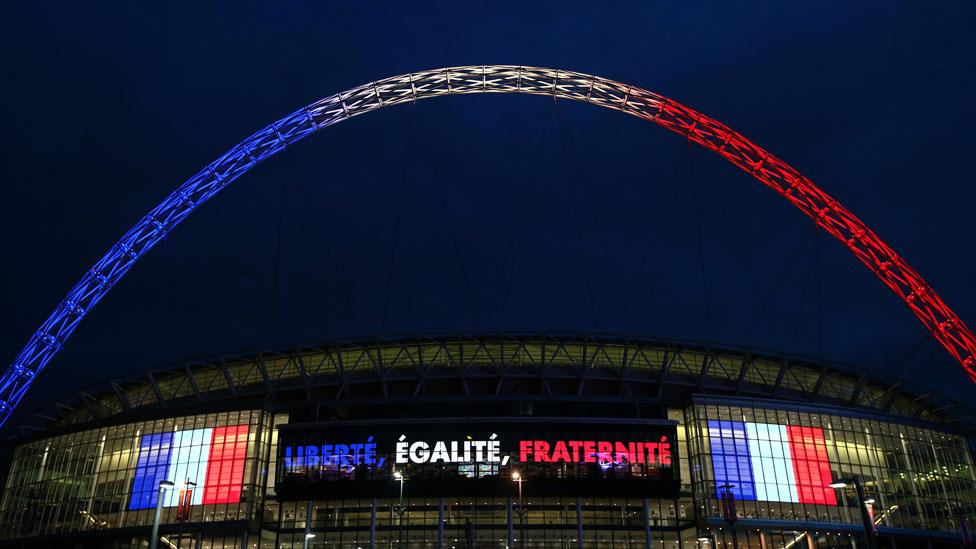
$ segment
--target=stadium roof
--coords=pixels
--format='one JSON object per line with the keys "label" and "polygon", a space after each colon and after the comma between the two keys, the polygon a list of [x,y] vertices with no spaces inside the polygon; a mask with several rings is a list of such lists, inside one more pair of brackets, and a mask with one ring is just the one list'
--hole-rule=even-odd
{"label": "stadium roof", "polygon": [[364,339],[315,345],[305,344],[184,362],[117,378],[57,400],[18,424],[18,435],[30,437],[88,424],[117,423],[136,417],[159,417],[219,402],[249,403],[306,401],[324,403],[398,399],[510,399],[514,396],[547,399],[669,401],[689,395],[728,396],[834,406],[969,429],[974,413],[957,402],[904,381],[848,366],[732,347],[607,335],[507,334],[463,334]]}

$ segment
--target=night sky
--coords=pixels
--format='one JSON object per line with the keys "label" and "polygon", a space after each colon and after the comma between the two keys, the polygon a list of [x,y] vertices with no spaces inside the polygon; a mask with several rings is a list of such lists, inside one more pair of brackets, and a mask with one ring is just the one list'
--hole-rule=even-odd
{"label": "night sky", "polygon": [[[536,97],[498,95],[450,97],[382,110],[327,129],[257,167],[193,215],[142,260],[94,310],[38,381],[23,410],[109,378],[186,359],[293,343],[373,336],[470,331],[598,332],[717,342],[844,362],[899,376],[968,401],[976,392],[966,376],[899,300],[845,250],[781,198],[723,160],[661,128],[609,110]],[[301,105],[372,80],[425,68],[494,63],[547,66],[595,74],[654,90],[719,119],[784,159],[860,216],[912,264],[970,326],[976,325],[976,251],[971,243],[976,164],[976,4],[961,2],[775,2],[747,7],[736,1],[689,8],[684,2],[585,3],[525,2],[523,6],[453,1],[416,9],[413,3],[280,4],[152,3],[18,3],[5,6],[0,37],[3,48],[0,246],[6,259],[0,296],[0,355],[7,364],[66,292],[117,238],[179,184],[249,134]]]}

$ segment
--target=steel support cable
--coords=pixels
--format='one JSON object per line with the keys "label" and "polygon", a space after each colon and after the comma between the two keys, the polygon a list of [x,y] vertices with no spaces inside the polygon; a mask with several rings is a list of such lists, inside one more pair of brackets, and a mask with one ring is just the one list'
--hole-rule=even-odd
{"label": "steel support cable", "polygon": [[392,286],[398,247],[399,243],[400,225],[402,215],[404,194],[409,173],[409,161],[413,136],[413,130],[415,115],[415,104],[412,104],[409,117],[406,143],[404,152],[400,184],[396,200],[396,209],[394,220],[391,249],[385,289],[382,326],[384,330],[389,326],[389,315],[393,290]]}
{"label": "steel support cable", "polygon": [[[801,321],[803,320],[808,296],[810,292],[811,280],[814,276],[815,270],[813,264],[814,258],[811,256],[811,263],[802,279],[802,284],[800,290],[800,297],[796,304],[795,310],[796,315],[793,321],[793,327],[790,333],[785,352],[786,356],[792,354],[800,331]],[[814,225],[810,233],[816,237],[816,229]]]}
{"label": "steel support cable", "polygon": [[821,260],[820,237],[819,228],[815,226],[814,231],[815,263],[816,313],[817,352],[819,358],[823,358],[823,337],[822,314],[821,271]]}
{"label": "steel support cable", "polygon": [[278,179],[279,186],[277,210],[278,219],[277,219],[275,243],[275,252],[273,262],[271,304],[271,313],[272,330],[275,334],[280,328],[279,321],[279,298],[280,272],[282,249],[282,239],[284,220],[284,204],[285,186],[283,180]]}
{"label": "steel support cable", "polygon": [[772,289],[767,297],[763,302],[761,307],[742,340],[739,346],[744,346],[748,341],[756,325],[764,313],[798,257],[801,251],[805,246],[806,242],[809,237],[808,233],[798,244],[794,252],[788,261],[783,271],[778,278]]}
{"label": "steel support cable", "polygon": [[[730,236],[737,256],[749,281],[750,290],[758,308],[762,309],[763,303],[757,283],[757,278],[751,264],[743,250],[738,233],[728,214],[728,206],[722,195],[721,186],[711,186],[705,189],[706,194],[714,196],[716,200],[721,219],[724,225],[725,233]],[[768,317],[764,317],[778,351],[785,352],[785,349],[780,338]],[[703,186],[707,185],[707,179]]]}
{"label": "steel support cable", "polygon": [[[325,244],[331,242],[327,237],[322,223],[316,210],[312,197],[303,181],[299,181],[299,186],[302,193],[303,201],[307,207],[316,232],[319,240],[323,247],[322,251],[325,259],[327,259],[333,254],[333,250]],[[326,328],[327,332],[331,331],[333,327],[330,316],[326,315]]]}
{"label": "steel support cable", "polygon": [[[628,322],[629,330],[634,330],[633,321],[626,307],[626,300],[621,279],[615,266],[613,257],[610,251],[606,232],[594,205],[594,201],[588,190],[587,178],[581,165],[576,161],[573,169],[580,183],[583,201],[594,221],[599,239],[604,252],[612,281],[623,311]],[[561,134],[565,134],[565,138],[568,143],[568,147],[571,152],[571,158],[578,160],[579,156],[571,130],[564,120],[563,113],[557,109],[557,116]]]}
{"label": "steel support cable", "polygon": [[[634,278],[627,292],[624,306],[628,315],[630,311],[635,293],[639,282],[642,278],[643,269],[646,262],[655,237],[658,229],[662,225],[662,221],[674,190],[677,185],[678,175],[683,155],[679,154],[677,158],[663,198],[656,213],[653,218],[649,230],[636,271]],[[624,314],[623,310],[618,318],[617,324],[618,330],[624,319]],[[684,145],[682,143],[682,153],[684,149]]]}
{"label": "steel support cable", "polygon": [[710,300],[706,272],[703,239],[703,233],[702,222],[699,208],[697,188],[691,145],[691,140],[687,140],[688,154],[689,176],[691,185],[693,208],[695,216],[697,240],[697,246],[699,257],[700,274],[703,288],[705,321],[707,340],[712,342],[712,325],[710,305]]}
{"label": "steel support cable", "polygon": [[427,155],[443,214],[453,246],[462,281],[464,294],[475,324],[475,328],[479,329],[481,324],[479,311],[472,291],[469,277],[462,254],[461,248],[450,213],[439,174],[439,169],[433,154],[426,123],[421,116],[419,123],[424,141]]}
{"label": "steel support cable", "polygon": [[[498,285],[492,299],[493,304],[497,302],[498,306],[497,320],[494,324],[496,330],[501,330],[506,305],[512,279],[517,266],[516,262],[527,222],[531,194],[537,185],[539,171],[541,164],[542,153],[545,145],[555,105],[553,100],[547,111],[541,134],[536,145],[528,184],[522,193],[522,198],[516,217],[516,222],[504,257]],[[492,304],[492,309],[496,308]]]}
{"label": "steel support cable", "polygon": [[[665,265],[664,258],[667,247],[662,245],[654,262],[655,268],[652,274],[651,281],[647,303],[641,325],[641,334],[646,333],[647,326],[651,316],[656,298],[657,285]],[[673,219],[677,212],[676,208],[669,208],[663,226],[675,223]],[[686,150],[685,143],[682,143],[682,154],[679,155],[678,162],[679,166],[687,167],[687,163],[683,161]],[[675,189],[677,192],[677,184],[685,179],[682,175],[675,182]],[[679,195],[676,191],[674,195]]]}
{"label": "steel support cable", "polygon": [[[647,300],[640,326],[640,334],[646,333],[647,328],[656,298],[657,285],[664,265],[663,259],[667,248],[663,243],[658,251],[655,260],[652,264],[654,267],[651,274]],[[676,194],[679,182],[683,179],[681,176],[680,168],[685,165],[684,158],[685,145],[682,143],[680,152],[676,160],[675,168],[676,168],[674,180],[672,182],[672,187],[669,191],[672,200]],[[662,228],[668,226],[675,213],[673,208],[666,208],[662,203],[662,209],[660,222],[658,226]],[[637,281],[635,278],[635,286]]]}
{"label": "steel support cable", "polygon": [[[916,343],[911,346],[894,360],[891,362],[889,367],[894,368],[904,361],[905,361],[913,355],[919,350],[928,342],[933,338],[932,334],[926,334]],[[929,356],[928,361],[931,361],[932,356]]]}
{"label": "steel support cable", "polygon": [[41,325],[0,378],[0,425],[4,425],[39,373],[60,350],[83,319],[140,258],[191,213],[253,167],[313,133],[350,118],[388,106],[455,94],[518,93],[574,100],[616,110],[656,124],[681,135],[714,152],[779,194],[838,240],[885,285],[900,298],[976,384],[976,335],[929,285],[924,278],[852,212],[782,160],[715,119],[648,90],[596,76],[559,69],[512,65],[475,65],[427,70],[374,81],[316,101],[259,130],[189,178],[124,234],[83,276]]}
{"label": "steel support cable", "polygon": [[582,265],[582,269],[586,286],[588,298],[591,310],[593,328],[598,330],[599,324],[596,303],[593,287],[588,265],[585,242],[582,227],[582,221],[578,211],[576,203],[577,199],[571,168],[569,162],[567,147],[562,125],[558,120],[558,112],[557,119],[563,162],[570,194],[570,198],[571,210],[573,214]]}
{"label": "steel support cable", "polygon": [[[845,303],[851,303],[858,308],[862,322],[860,322],[862,329],[862,337],[866,340],[880,341],[882,337],[882,330],[879,329],[879,323],[870,321],[870,314],[869,307],[865,300],[864,292],[858,290],[854,285],[854,279],[858,272],[856,263],[850,262],[842,262],[847,274],[843,279],[847,281],[848,291],[853,297]],[[885,362],[886,357],[892,356],[892,350],[885,346],[880,346],[877,351],[877,355]],[[932,332],[925,332],[930,335]]]}

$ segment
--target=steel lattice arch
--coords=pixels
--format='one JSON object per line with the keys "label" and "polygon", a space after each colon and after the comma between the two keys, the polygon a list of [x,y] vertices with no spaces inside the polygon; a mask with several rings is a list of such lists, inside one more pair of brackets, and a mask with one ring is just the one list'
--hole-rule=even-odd
{"label": "steel lattice arch", "polygon": [[140,258],[192,212],[260,162],[313,133],[350,118],[384,107],[454,94],[497,93],[521,93],[578,101],[615,110],[658,124],[718,154],[788,200],[825,231],[840,241],[907,305],[926,328],[976,382],[976,336],[931,287],[922,276],[853,213],[783,161],[720,122],[672,100],[639,87],[583,73],[547,68],[506,65],[483,65],[432,69],[379,80],[318,100],[257,131],[186,181],[137,223],[83,276],[35,333],[0,379],[0,427],[7,421],[38,374],[60,350],[80,322]]}

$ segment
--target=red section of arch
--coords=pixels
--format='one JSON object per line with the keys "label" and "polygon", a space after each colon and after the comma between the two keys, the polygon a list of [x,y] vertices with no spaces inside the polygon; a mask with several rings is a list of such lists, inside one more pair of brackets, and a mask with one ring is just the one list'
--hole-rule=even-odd
{"label": "red section of arch", "polygon": [[725,125],[686,106],[664,99],[657,113],[646,118],[717,153],[781,195],[816,222],[818,226],[841,242],[888,287],[904,301],[912,312],[964,369],[972,381],[976,384],[976,336],[921,276],[858,217],[786,163]]}
{"label": "red section of arch", "polygon": [[242,425],[214,428],[210,450],[206,478],[203,489],[202,504],[238,503],[241,497],[249,430],[249,425]]}
{"label": "red section of arch", "polygon": [[833,482],[832,478],[823,429],[815,427],[787,426],[788,437],[797,487],[799,503],[808,504],[837,505],[836,496],[833,488],[827,486]]}

